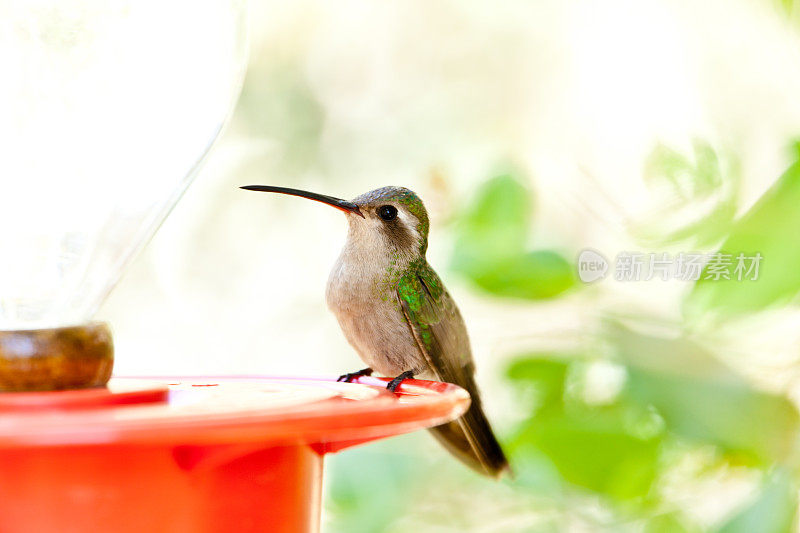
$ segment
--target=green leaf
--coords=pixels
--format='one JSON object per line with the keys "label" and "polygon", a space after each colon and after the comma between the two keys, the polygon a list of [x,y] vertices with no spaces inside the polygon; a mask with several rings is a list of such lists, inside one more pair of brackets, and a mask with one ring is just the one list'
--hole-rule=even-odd
{"label": "green leaf", "polygon": [[526,252],[525,246],[528,237],[532,206],[530,200],[531,192],[517,178],[507,174],[491,179],[481,187],[475,200],[460,218],[452,263],[452,268],[466,277],[478,287],[493,295],[536,300],[555,296],[575,285],[574,270],[570,262],[556,252],[547,250]]}
{"label": "green leaf", "polygon": [[573,410],[555,409],[546,409],[526,422],[510,445],[514,464],[526,465],[529,458],[539,461],[541,455],[546,456],[562,478],[571,484],[588,489],[616,500],[626,500],[645,497],[650,491],[657,473],[660,437],[640,438],[626,429],[624,409],[617,406],[609,408],[590,408]]}
{"label": "green leaf", "polygon": [[559,396],[563,390],[563,386],[570,363],[569,359],[571,355],[558,359],[554,358],[554,354],[544,353],[531,353],[512,362],[506,373],[509,379],[516,382],[532,382],[549,390],[556,391]]}
{"label": "green leaf", "polygon": [[590,406],[574,399],[567,400],[564,393],[571,364],[563,358],[549,358],[542,354],[534,354],[513,362],[508,371],[508,376],[522,391],[534,389],[538,401],[530,416],[520,426],[515,437],[509,443],[508,449],[512,457],[511,461],[518,474],[517,483],[538,490],[553,490],[559,487],[558,479],[619,501],[645,498],[650,492],[658,470],[658,460],[662,433],[651,431],[645,435],[638,426],[643,422],[640,406],[617,403],[600,407]]}
{"label": "green leaf", "polygon": [[485,269],[477,269],[471,272],[472,281],[478,286],[489,293],[500,296],[535,300],[554,297],[572,287],[575,283],[574,268],[565,258],[553,251],[541,250],[499,260]]}
{"label": "green leaf", "polygon": [[[696,320],[711,315],[712,318],[731,316],[763,309],[788,302],[800,292],[800,278],[797,274],[797,269],[800,264],[800,246],[795,245],[800,224],[800,163],[795,163],[734,226],[730,235],[720,247],[721,252],[733,255],[731,264],[724,269],[730,279],[711,279],[707,266],[685,301],[684,311],[687,318]],[[752,257],[758,253],[762,258],[759,264],[757,279],[738,279],[735,269],[737,262],[734,258],[740,253]]]}
{"label": "green leaf", "polygon": [[766,533],[787,533],[794,530],[793,525],[797,507],[797,487],[785,470],[777,470],[768,476],[755,500],[748,504],[720,527],[717,529],[718,533],[749,533],[753,532]]}
{"label": "green leaf", "polygon": [[462,216],[457,227],[456,253],[454,259],[455,268],[469,272],[482,270],[486,264],[523,253],[528,235],[532,208],[530,200],[531,191],[513,176],[506,174],[491,179],[482,185],[478,191],[475,199]]}
{"label": "green leaf", "polygon": [[654,407],[663,418],[669,430],[687,439],[716,445],[733,457],[762,464],[768,464],[787,457],[797,437],[800,420],[796,407],[786,397],[756,389],[741,376],[720,362],[708,350],[683,337],[665,338],[638,333],[617,324],[613,328],[613,337],[621,356],[628,367],[626,394],[637,401]]}
{"label": "green leaf", "polygon": [[543,391],[547,397],[557,400],[563,394],[564,384],[569,366],[568,360],[553,359],[547,354],[531,354],[516,360],[508,367],[507,376],[513,382],[524,382],[523,386],[528,387],[532,384]]}

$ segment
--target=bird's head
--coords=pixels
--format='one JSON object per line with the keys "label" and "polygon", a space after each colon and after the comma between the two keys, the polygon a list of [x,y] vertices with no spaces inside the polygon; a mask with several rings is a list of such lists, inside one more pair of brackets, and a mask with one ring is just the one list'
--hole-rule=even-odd
{"label": "bird's head", "polygon": [[251,185],[240,188],[248,190],[279,193],[297,196],[325,203],[343,211],[348,215],[349,228],[348,245],[357,247],[363,251],[374,249],[376,253],[387,252],[396,253],[408,258],[424,256],[427,248],[429,221],[427,212],[420,198],[412,191],[404,187],[387,186],[367,192],[350,201],[301,190],[274,186]]}

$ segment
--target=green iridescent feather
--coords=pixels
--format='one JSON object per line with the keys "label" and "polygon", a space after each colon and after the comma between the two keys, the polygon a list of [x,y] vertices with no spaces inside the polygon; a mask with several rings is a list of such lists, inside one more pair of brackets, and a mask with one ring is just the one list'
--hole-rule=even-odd
{"label": "green iridescent feather", "polygon": [[436,324],[442,320],[442,313],[440,308],[444,291],[441,281],[435,272],[423,258],[411,263],[405,274],[398,280],[396,288],[401,304],[405,306],[409,313],[410,319],[419,331],[419,335],[426,347],[431,348],[432,338],[430,329],[432,324]]}

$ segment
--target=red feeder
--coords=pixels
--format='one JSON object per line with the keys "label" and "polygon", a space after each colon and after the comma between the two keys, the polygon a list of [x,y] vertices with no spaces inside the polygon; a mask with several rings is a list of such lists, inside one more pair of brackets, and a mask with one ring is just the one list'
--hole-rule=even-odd
{"label": "red feeder", "polygon": [[72,391],[0,394],[0,532],[182,532],[313,531],[318,529],[323,456],[354,445],[443,423],[461,415],[470,404],[467,392],[451,384],[407,379],[395,394],[386,391],[384,380],[363,377],[358,384],[337,383],[329,380],[279,378],[161,378],[150,380],[115,378],[107,388]]}

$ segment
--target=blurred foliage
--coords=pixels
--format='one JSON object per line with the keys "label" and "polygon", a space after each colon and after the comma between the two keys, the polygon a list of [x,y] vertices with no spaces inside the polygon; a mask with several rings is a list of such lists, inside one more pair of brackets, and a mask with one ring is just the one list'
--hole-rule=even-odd
{"label": "blurred foliage", "polygon": [[527,251],[527,247],[533,211],[530,190],[511,174],[503,174],[488,180],[479,190],[475,199],[457,220],[456,229],[456,242],[451,266],[453,270],[463,275],[481,289],[493,295],[534,300],[549,298],[559,295],[575,284],[574,269],[570,262],[557,252],[550,250]]}
{"label": "blurred foliage", "polygon": [[[800,413],[790,397],[761,387],[721,358],[711,330],[692,327],[713,315],[719,318],[756,312],[791,300],[800,289],[800,277],[793,271],[800,262],[800,249],[793,240],[800,197],[800,163],[793,165],[738,221],[734,217],[739,180],[731,164],[723,165],[710,145],[696,141],[691,158],[659,145],[646,163],[645,179],[652,186],[671,190],[674,210],[712,199],[713,208],[701,218],[663,235],[663,242],[683,242],[764,256],[757,281],[701,280],[685,295],[683,323],[655,322],[644,317],[613,318],[613,311],[598,322],[598,330],[574,351],[536,351],[517,355],[505,373],[520,417],[504,441],[515,472],[510,495],[502,487],[464,473],[453,460],[446,464],[456,470],[431,477],[429,465],[404,462],[402,455],[378,454],[365,463],[343,466],[364,473],[348,481],[338,477],[332,491],[340,531],[396,531],[419,527],[427,530],[480,529],[474,516],[459,523],[460,509],[452,494],[473,494],[470,504],[489,516],[496,507],[511,524],[531,523],[524,531],[559,531],[571,529],[578,523],[591,530],[662,532],[700,531],[781,533],[793,530],[796,519]],[[534,300],[556,297],[575,286],[572,264],[556,251],[528,249],[534,210],[531,192],[514,173],[492,177],[479,188],[474,200],[456,218],[452,268],[489,295]],[[686,487],[708,484],[725,491],[727,477],[749,483],[752,492],[733,499],[712,522],[699,520],[690,503],[675,497]],[[419,511],[435,500],[439,512]],[[501,507],[510,497],[520,500],[518,506]],[[376,490],[390,477],[393,490]],[[537,518],[526,522],[532,509]]]}
{"label": "blurred foliage", "polygon": [[[332,464],[335,469],[330,475],[331,483],[329,488],[334,519],[331,525],[335,530],[356,533],[369,533],[382,531],[385,525],[394,521],[401,516],[406,507],[413,505],[414,485],[419,484],[420,480],[415,474],[411,456],[398,453],[393,443],[384,440],[354,454],[344,452]],[[397,490],[381,490],[382,486],[392,487]],[[402,436],[397,441],[409,440],[409,436]]]}
{"label": "blurred foliage", "polygon": [[798,2],[795,0],[773,0],[775,4],[777,4],[778,9],[790,20],[796,23],[799,17],[798,13]]}
{"label": "blurred foliage", "polygon": [[799,418],[797,410],[787,398],[755,389],[747,380],[720,362],[711,352],[686,337],[667,338],[636,332],[617,324],[611,324],[608,333],[615,343],[619,355],[627,367],[628,378],[626,390],[638,403],[654,407],[672,432],[684,438],[717,446],[730,457],[754,465],[768,465],[777,460],[786,460],[798,435]]}
{"label": "blurred foliage", "polygon": [[717,243],[729,230],[736,212],[740,179],[738,165],[734,158],[721,159],[711,145],[701,140],[694,140],[692,156],[688,156],[664,145],[657,145],[646,161],[643,176],[644,182],[652,188],[660,190],[667,200],[658,212],[654,213],[632,230],[642,239],[667,243],[686,242],[699,247]]}
{"label": "blurred foliage", "polygon": [[797,488],[787,471],[780,469],[768,474],[757,496],[753,501],[738,512],[718,529],[718,533],[748,533],[757,531],[764,533],[779,533],[792,530],[796,511]]}
{"label": "blurred foliage", "polygon": [[[662,532],[792,532],[796,519],[800,413],[790,397],[762,388],[721,358],[710,331],[691,327],[710,316],[742,315],[790,301],[800,289],[800,278],[793,271],[800,262],[800,249],[793,240],[800,197],[800,163],[795,164],[739,220],[734,220],[738,178],[725,176],[716,153],[706,144],[697,141],[691,159],[663,146],[656,148],[646,165],[645,179],[653,186],[668,187],[677,199],[676,208],[714,198],[714,208],[705,217],[666,234],[665,240],[703,244],[765,257],[757,281],[700,280],[686,293],[684,323],[654,322],[642,317],[621,319],[609,313],[579,350],[526,352],[515,358],[505,371],[520,418],[504,440],[516,476],[505,488],[465,473],[454,460],[446,464],[455,470],[431,477],[428,463],[410,462],[401,454],[358,455],[359,463],[338,465],[360,474],[354,477],[338,476],[331,492],[335,505],[338,531],[396,531],[420,527],[427,530],[480,529],[477,517],[463,518],[454,494],[480,495],[474,506],[488,516],[497,508],[511,524],[531,523],[524,531],[560,531],[574,528],[576,520],[590,530]],[[528,250],[534,211],[531,192],[514,173],[489,178],[457,219],[452,268],[489,295],[534,300],[556,297],[575,286],[571,263],[554,250]],[[727,508],[710,522],[701,520],[686,502],[675,498],[683,487],[710,484],[724,491],[726,477],[749,481],[752,491],[730,501]],[[505,509],[500,502],[517,498],[520,503]],[[438,511],[420,511],[435,500]],[[580,515],[599,505],[602,513]],[[377,490],[391,478],[392,490]],[[532,509],[537,518],[526,522]]]}
{"label": "blurred foliage", "polygon": [[800,226],[800,162],[794,164],[759,200],[749,211],[736,222],[729,236],[720,247],[720,252],[733,255],[743,252],[747,255],[761,254],[762,258],[757,279],[742,282],[734,275],[735,259],[726,270],[728,279],[707,279],[707,267],[686,301],[686,310],[693,320],[710,312],[715,314],[732,315],[761,310],[778,304],[784,304],[796,296],[800,288],[800,278],[797,274],[797,268],[800,263],[800,247],[796,246],[797,230]]}
{"label": "blurred foliage", "polygon": [[512,382],[523,389],[531,387],[540,392],[530,417],[522,423],[509,445],[509,450],[514,459],[513,463],[518,472],[518,482],[536,487],[542,485],[542,473],[548,474],[551,467],[557,471],[561,480],[616,500],[628,500],[636,498],[645,501],[655,479],[657,458],[662,436],[659,425],[653,422],[651,413],[623,399],[617,399],[608,405],[594,406],[585,403],[567,388],[571,364],[538,354],[533,354],[519,360],[509,368],[508,375]]}
{"label": "blurred foliage", "polygon": [[[529,416],[521,422],[508,447],[518,474],[517,483],[528,488],[544,489],[567,485],[596,494],[623,513],[647,517],[646,531],[691,531],[700,527],[679,511],[659,512],[670,507],[662,488],[670,477],[676,451],[713,446],[719,464],[756,470],[789,461],[798,436],[799,417],[796,407],[783,396],[759,390],[716,358],[714,354],[685,337],[640,333],[611,320],[605,326],[602,342],[609,344],[614,357],[611,361],[589,354],[532,353],[520,357],[510,367],[507,375],[523,399],[531,388],[536,394],[527,395]],[[794,487],[785,472],[771,476],[755,499],[722,525],[722,531],[787,531],[796,507]],[[591,378],[592,369],[600,368],[622,377],[622,381],[598,398],[597,381]]]}
{"label": "blurred foliage", "polygon": [[282,61],[252,63],[247,75],[247,82],[243,86],[235,119],[252,137],[269,140],[279,152],[272,160],[279,162],[281,173],[295,174],[300,173],[319,163],[319,148],[324,122],[324,110],[309,86],[308,82],[296,62],[288,58]]}
{"label": "blurred foliage", "polygon": [[553,501],[520,490],[507,482],[493,483],[449,457],[428,432],[416,432],[344,451],[328,462],[328,514],[324,522],[326,531],[377,533],[381,532],[474,530],[504,532],[510,529],[502,523],[526,524],[522,531],[554,531],[552,515],[549,511]]}

